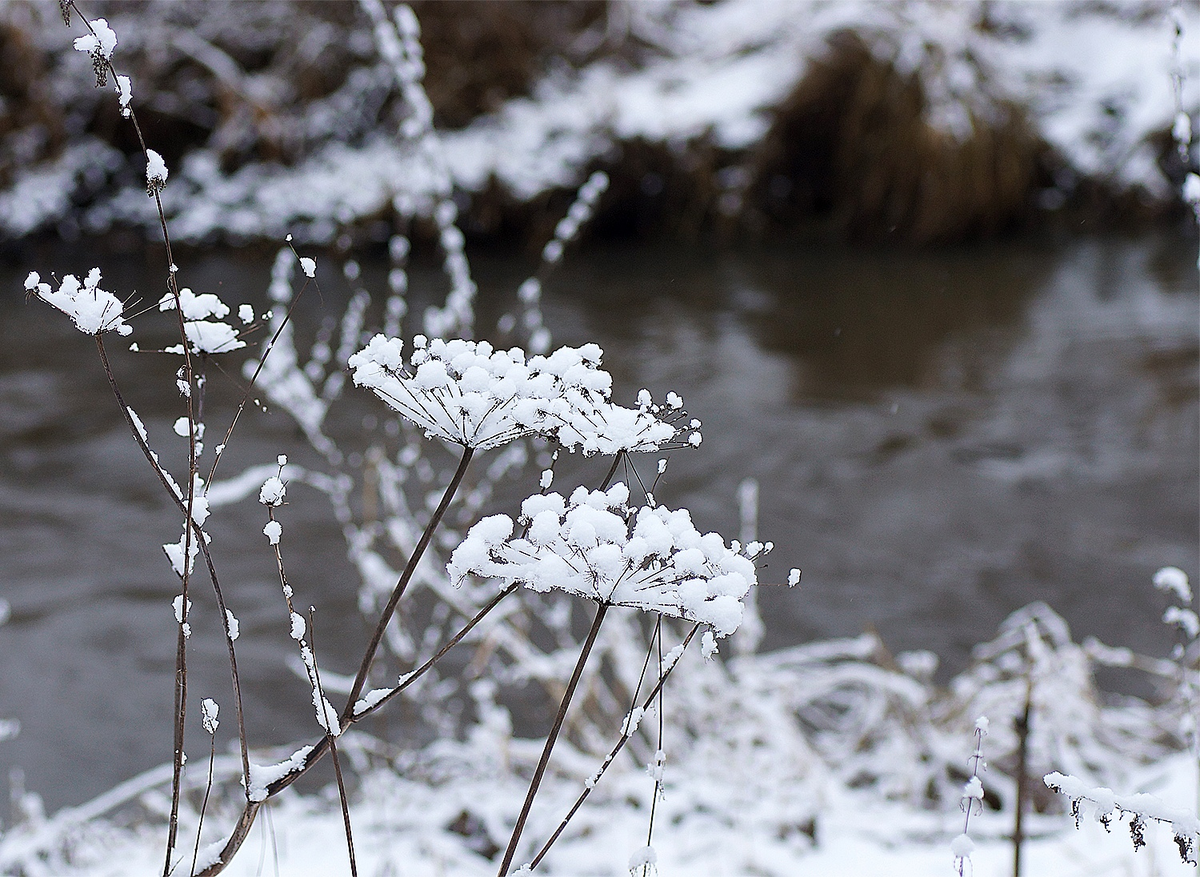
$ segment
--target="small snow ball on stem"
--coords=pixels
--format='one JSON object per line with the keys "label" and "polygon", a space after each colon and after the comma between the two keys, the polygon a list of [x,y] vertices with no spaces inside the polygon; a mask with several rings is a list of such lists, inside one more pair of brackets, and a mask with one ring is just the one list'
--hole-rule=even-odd
{"label": "small snow ball on stem", "polygon": [[219,712],[219,706],[216,701],[210,698],[204,698],[201,703],[202,723],[205,731],[211,735],[214,735],[219,726],[218,714]]}

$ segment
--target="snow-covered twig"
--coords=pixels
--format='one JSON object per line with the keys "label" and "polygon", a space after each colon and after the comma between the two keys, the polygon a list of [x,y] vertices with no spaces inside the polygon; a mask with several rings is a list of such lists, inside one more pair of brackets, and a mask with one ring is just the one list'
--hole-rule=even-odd
{"label": "snow-covered twig", "polygon": [[963,787],[960,806],[964,813],[963,831],[951,842],[951,850],[955,858],[955,867],[959,877],[963,877],[966,865],[975,847],[969,835],[969,826],[973,810],[977,807],[982,812],[984,793],[980,773],[987,768],[983,750],[983,739],[988,733],[989,721],[986,716],[980,716],[976,721],[974,730],[975,748],[970,760],[972,765],[970,777]]}
{"label": "snow-covered twig", "polygon": [[1128,824],[1134,849],[1139,849],[1146,845],[1145,832],[1147,820],[1159,822],[1168,826],[1173,832],[1181,860],[1193,864],[1197,864],[1197,851],[1200,840],[1200,820],[1189,810],[1170,806],[1153,795],[1145,793],[1121,795],[1106,787],[1092,787],[1075,777],[1053,772],[1044,777],[1045,786],[1071,799],[1071,811],[1078,826],[1083,816],[1082,802],[1086,801],[1094,805],[1094,817],[1108,830],[1114,818],[1128,817]]}

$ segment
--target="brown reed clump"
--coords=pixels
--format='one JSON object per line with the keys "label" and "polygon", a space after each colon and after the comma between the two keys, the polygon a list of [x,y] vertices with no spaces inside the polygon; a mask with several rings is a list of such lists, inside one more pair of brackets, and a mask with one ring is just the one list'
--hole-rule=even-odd
{"label": "brown reed clump", "polygon": [[1014,221],[1028,205],[1046,151],[1017,108],[992,102],[985,107],[970,107],[970,134],[961,140],[931,124],[920,74],[904,76],[887,60],[877,57],[860,37],[850,32],[831,37],[828,55],[816,61],[775,114],[773,126],[753,160],[754,181],[749,192],[760,222],[775,227],[794,227],[815,222],[832,227],[840,236],[917,243],[947,242],[996,232]]}

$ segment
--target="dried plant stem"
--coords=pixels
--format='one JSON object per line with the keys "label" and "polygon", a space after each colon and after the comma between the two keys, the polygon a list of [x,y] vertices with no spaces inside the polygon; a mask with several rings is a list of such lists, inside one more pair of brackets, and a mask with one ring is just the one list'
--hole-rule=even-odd
{"label": "dried plant stem", "polygon": [[[177,838],[183,764],[187,677],[185,625],[187,621],[190,577],[190,558],[193,535],[193,515],[197,466],[197,418],[194,404],[195,376],[178,286],[170,236],[159,191],[152,188],[150,193],[154,200],[162,234],[167,265],[167,288],[174,301],[184,361],[184,373],[182,378],[186,385],[186,401],[188,424],[189,453],[182,563],[182,606],[176,653],[175,708],[172,795],[167,844],[164,860],[163,877],[168,877],[172,869],[171,858]],[[135,113],[130,109],[128,113],[144,157],[149,160],[148,147]],[[86,28],[95,36],[91,22],[83,14],[79,15]],[[115,82],[116,71],[110,61],[105,60],[105,66]],[[69,14],[64,7],[64,20],[69,26]],[[197,543],[203,545],[204,539],[196,532]],[[70,0],[66,8],[75,8],[74,1]]]}
{"label": "dried plant stem", "polygon": [[599,489],[601,491],[605,491],[610,484],[617,471],[620,463],[625,457],[625,452],[621,451],[615,455],[612,464],[605,477]]}
{"label": "dried plant stem", "polygon": [[[531,862],[531,867],[536,868],[589,796],[595,784],[591,787],[586,787],[577,799],[568,813]],[[594,778],[598,781],[632,737],[632,732],[625,732],[605,758]],[[668,678],[678,664],[678,660],[661,673],[658,683],[641,704],[645,710],[661,692]],[[684,639],[682,645],[685,650],[701,626],[695,624]]]}
{"label": "dried plant stem", "polygon": [[609,607],[609,603],[600,603],[594,620],[581,650],[580,655],[564,694],[553,725],[549,733],[541,756],[533,776],[521,811],[511,836],[497,876],[506,877],[513,860],[523,830],[549,761],[553,749],[564,721],[566,713],[602,624]]}
{"label": "dried plant stem", "polygon": [[1013,839],[1013,877],[1020,877],[1022,869],[1022,851],[1024,839],[1023,817],[1028,791],[1028,744],[1031,727],[1031,722],[1033,687],[1032,667],[1026,679],[1026,690],[1022,714],[1014,721],[1018,737],[1017,772],[1017,782]]}
{"label": "dried plant stem", "polygon": [[307,286],[307,281],[292,298],[278,327],[266,345],[252,374],[225,435],[215,452],[213,464],[209,471],[206,483],[211,484],[214,478],[224,452],[230,441],[233,432],[248,402],[267,359],[290,320],[299,299]]}
{"label": "dried plant stem", "polygon": [[352,685],[342,717],[343,724],[353,717],[354,705],[362,691],[374,658],[398,603],[405,591],[421,559],[457,490],[465,474],[474,452],[474,447],[465,447],[458,466],[439,503],[417,543],[387,603],[381,613],[373,635],[364,653],[358,672]]}
{"label": "dried plant stem", "polygon": [[371,714],[419,679],[456,645],[485,617],[503,600],[517,590],[519,586],[516,582],[507,586],[487,603],[452,637],[433,655],[417,668],[404,676],[401,682],[377,702],[351,717],[352,721],[357,721]]}
{"label": "dried plant stem", "polygon": [[[654,765],[654,787],[647,833],[646,846],[652,847],[654,829],[658,802],[663,793],[663,763],[662,759],[664,730],[664,707],[662,693],[663,686],[658,684],[658,714],[657,741]],[[659,673],[660,681],[663,675],[662,664],[663,660],[662,645],[662,618],[660,614],[655,631],[655,642],[657,646]],[[642,877],[648,877],[650,865],[642,865]]]}
{"label": "dried plant stem", "polygon": [[[186,710],[187,679],[186,668],[186,641],[183,624],[181,622],[177,638],[176,665],[174,691],[174,713],[175,717],[172,786],[172,799],[169,823],[169,830],[163,876],[168,877],[171,870],[171,855],[174,849],[178,830],[178,815],[181,790],[183,761],[184,725]],[[185,579],[182,602],[185,614],[188,599]]]}
{"label": "dried plant stem", "polygon": [[[135,424],[113,372],[101,336],[97,335],[96,341],[100,359],[111,389],[117,401],[131,433],[168,495],[181,512],[186,512],[186,507],[175,491],[165,472]],[[241,689],[235,649],[227,630],[226,640],[235,700],[235,709],[241,755],[243,764],[243,776],[248,778],[249,768],[248,739],[246,734]],[[187,520],[192,522],[192,530],[196,534],[198,547],[205,561],[222,618],[227,619],[227,609],[222,590],[208,546],[202,535],[201,528],[188,515]]]}
{"label": "dried plant stem", "polygon": [[200,810],[193,854],[192,864],[189,873],[194,873],[198,857],[202,830],[207,806],[213,786],[215,755],[215,734],[210,740],[210,754],[207,779],[205,792]]}
{"label": "dried plant stem", "polygon": [[[366,650],[340,720],[343,727],[355,722],[354,707],[364,686],[373,659],[395,609],[457,490],[469,465],[474,449],[467,447],[451,480],[406,565],[380,618],[373,636]],[[203,871],[196,877],[213,877],[222,871],[245,840],[263,803],[247,800],[239,819],[224,846],[218,861]],[[267,791],[268,799],[303,775],[332,747],[332,737],[327,735],[313,746],[299,768],[269,785]],[[458,635],[422,667],[421,674],[426,671],[455,644],[488,612],[514,589],[508,589],[492,600]],[[416,674],[405,682],[415,682]]]}
{"label": "dried plant stem", "polygon": [[[328,743],[338,788],[348,852],[351,877],[357,877],[358,873],[347,794],[333,730],[329,729],[327,736]],[[315,607],[309,607],[309,628],[313,661],[313,675],[317,693],[317,698],[323,710],[325,702],[316,655],[315,632]]]}
{"label": "dried plant stem", "polygon": [[351,877],[357,877],[358,874],[347,795],[342,771],[335,741],[331,734],[328,738],[331,757],[335,772],[343,818],[350,868]]}

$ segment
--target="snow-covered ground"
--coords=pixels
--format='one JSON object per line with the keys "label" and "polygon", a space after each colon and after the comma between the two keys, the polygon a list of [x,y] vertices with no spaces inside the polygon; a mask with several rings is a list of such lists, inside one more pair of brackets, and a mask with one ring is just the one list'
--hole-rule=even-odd
{"label": "snow-covered ground", "polygon": [[[777,818],[764,818],[761,806],[746,806],[742,779],[670,772],[653,837],[658,874],[694,877],[790,877],[837,874],[954,875],[950,842],[962,829],[963,814],[952,804],[935,813],[881,800],[873,794],[831,785],[820,791],[815,843],[800,825],[781,832]],[[359,871],[363,875],[401,874],[410,877],[493,875],[496,863],[475,851],[480,842],[502,843],[525,784],[490,763],[480,764],[478,751],[463,748],[446,756],[464,759],[446,770],[452,775],[422,782],[377,769],[363,780],[351,809]],[[161,870],[163,829],[120,827],[86,817],[88,806],[60,813],[46,823],[16,828],[0,839],[0,867],[5,874],[122,877]],[[1076,829],[1069,814],[1034,819],[1022,852],[1024,874],[1063,877],[1142,877],[1195,874],[1195,867],[1181,862],[1169,830],[1153,824],[1147,831],[1147,848],[1134,852],[1124,823],[1107,832],[1089,817]],[[285,793],[265,814],[226,874],[316,877],[350,873],[335,789],[320,797]],[[628,874],[630,857],[645,845],[650,778],[631,770],[585,810],[536,873],[577,877]],[[984,877],[1012,874],[1011,813],[985,813],[972,819],[971,834],[977,844],[966,873]],[[1136,772],[1129,789],[1149,791],[1181,806],[1195,800],[1196,764],[1185,754],[1171,756]],[[581,788],[578,782],[555,777],[545,789],[531,822],[530,835],[545,837]],[[169,768],[157,771],[159,807],[165,805]],[[770,800],[774,804],[788,789],[776,788]]]}
{"label": "snow-covered ground", "polygon": [[[1030,714],[1026,873],[1101,876],[1195,873],[1180,862],[1170,830],[1150,824],[1147,850],[1134,852],[1119,817],[1109,837],[1085,805],[1076,829],[1065,802],[1039,785],[1042,774],[1062,770],[1088,786],[1155,794],[1157,812],[1186,811],[1173,828],[1196,844],[1197,755],[1179,752],[1195,727],[1195,615],[1174,617],[1192,645],[1173,662],[1072,640],[1064,622],[1046,606],[1034,603],[1010,617],[972,665],[944,686],[933,683],[937,657],[923,651],[893,655],[872,635],[755,654],[755,625],[717,661],[686,651],[661,703],[628,714],[629,746],[598,781],[596,773],[629,705],[628,689],[592,672],[593,713],[569,722],[516,861],[529,859],[584,790],[596,789],[538,869],[548,875],[680,874],[725,877],[846,873],[949,874],[956,870],[950,842],[964,830],[963,798],[980,715],[990,718],[982,780],[987,797],[966,828],[977,846],[964,871],[974,875],[1009,874],[1019,741],[1014,719]],[[828,34],[848,26],[869,36],[902,68],[937,72],[933,110],[948,134],[964,123],[956,108],[1031,97],[1043,132],[1079,170],[1154,189],[1146,135],[1173,120],[1171,37],[1162,15],[1122,21],[1093,7],[989,5],[999,24],[986,32],[973,27],[982,7],[961,4],[792,3],[728,0],[711,5],[637,7],[631,25],[660,46],[657,60],[633,71],[596,64],[441,140],[418,129],[414,147],[378,135],[357,149],[334,143],[295,169],[251,165],[225,179],[201,152],[171,171],[165,194],[175,237],[200,239],[215,231],[246,236],[304,228],[315,239],[401,199],[437,202],[449,257],[463,256],[446,182],[476,190],[493,176],[522,196],[576,183],[579,170],[621,138],[684,139],[708,132],[723,148],[743,149],[765,132],[767,110],[793,86]],[[404,750],[349,730],[337,745],[350,769],[355,847],[363,874],[490,875],[543,743],[512,736],[513,719],[496,693],[502,684],[561,683],[564,649],[539,653],[526,639],[492,642],[526,656],[471,684],[476,716],[422,750]],[[170,807],[171,768],[158,768],[82,806],[45,816],[35,794],[13,788],[13,819],[0,836],[0,871],[15,875],[130,875],[158,871]],[[271,801],[227,874],[333,875],[348,872],[336,792],[288,793]],[[241,808],[240,758],[222,753],[215,766],[219,790],[202,817],[209,739],[191,737],[178,873],[190,871],[188,849],[220,842]],[[276,376],[263,372],[263,391],[301,425],[316,450],[324,448],[321,422],[339,382],[312,417],[297,413],[342,366],[326,353],[302,371],[281,321]],[[120,300],[109,295],[100,315],[81,312],[74,278],[55,294],[33,274],[26,287],[70,314],[84,334],[119,328]],[[601,645],[620,684],[625,660],[641,664],[641,628],[617,605]],[[1095,688],[1094,670],[1114,666],[1146,672],[1161,700],[1109,699]],[[37,226],[59,201],[30,197],[28,176],[0,199],[11,233]],[[92,211],[97,226],[118,217],[146,221],[144,192],[131,189]],[[365,579],[397,580],[368,541],[348,546]],[[251,792],[292,753],[254,753]],[[398,489],[390,512],[402,548],[415,519]],[[361,330],[366,291],[340,326],[351,351]],[[431,565],[429,587],[451,606],[463,597]],[[283,320],[291,253],[279,260],[276,319]],[[469,293],[461,311],[445,318],[448,335],[469,333]],[[570,640],[570,613],[555,612],[541,623]],[[57,196],[71,187],[43,169],[36,186]],[[97,158],[71,153],[70,176]],[[434,713],[439,693],[413,688]],[[1200,10],[1188,5],[1186,27],[1200,26]],[[510,621],[490,619],[481,641]],[[302,618],[291,615],[293,638],[303,637]],[[661,800],[650,772],[664,769]],[[354,544],[348,505],[340,519]],[[397,323],[404,284],[395,282]]]}
{"label": "snow-covered ground", "polygon": [[[657,746],[667,751],[664,785],[650,838],[660,874],[729,877],[886,873],[900,876],[956,873],[950,843],[964,829],[961,786],[969,771],[976,712],[990,712],[981,777],[989,803],[971,816],[968,833],[976,844],[966,874],[1011,874],[1016,736],[1012,720],[1032,690],[1029,798],[1038,812],[1025,813],[1024,874],[1090,877],[1195,874],[1194,866],[1180,862],[1171,830],[1151,821],[1144,850],[1132,850],[1127,817],[1115,818],[1108,834],[1085,804],[1076,828],[1066,801],[1046,791],[1039,778],[1051,766],[1074,772],[1091,784],[1107,783],[1120,794],[1152,793],[1160,806],[1194,813],[1200,783],[1195,756],[1163,745],[1180,719],[1180,704],[1151,709],[1137,700],[1107,706],[1090,682],[1093,667],[1133,660],[1129,652],[1071,643],[1062,621],[1044,606],[1031,606],[1009,618],[997,639],[977,650],[978,662],[942,689],[930,684],[928,654],[885,655],[871,635],[710,663],[688,652],[664,702],[665,736],[658,742],[652,711],[536,872],[583,877],[625,874],[646,845],[655,783],[645,767]],[[353,732],[341,741],[343,762],[355,766],[351,812],[360,874],[489,875],[512,823],[542,741],[511,738],[508,717],[493,713],[460,738],[405,753]],[[167,765],[129,781],[89,804],[44,817],[30,795],[21,806],[27,818],[0,836],[0,871],[6,874],[126,877],[160,868],[171,768]],[[318,793],[286,792],[272,801],[227,873],[305,875],[349,873],[336,789]],[[549,778],[534,808],[518,862],[529,859],[586,787],[602,758],[566,741],[556,752]],[[237,808],[239,758],[231,754],[218,757],[215,770],[224,803],[210,805],[202,834],[206,845],[221,838]],[[209,758],[201,743],[190,760],[183,837],[193,838]],[[1145,661],[1152,674],[1171,673],[1169,664]],[[264,761],[287,759],[283,751],[256,755]],[[1185,816],[1182,831],[1195,833],[1194,818]],[[195,844],[186,840],[184,874]]]}

